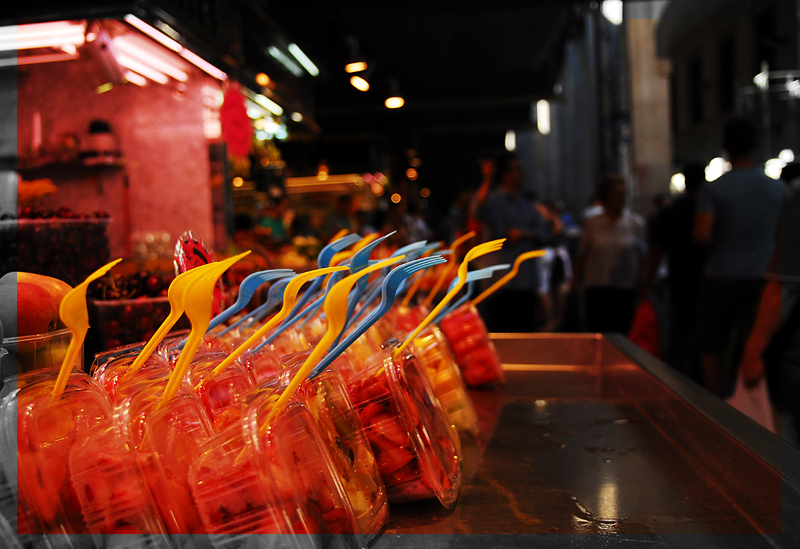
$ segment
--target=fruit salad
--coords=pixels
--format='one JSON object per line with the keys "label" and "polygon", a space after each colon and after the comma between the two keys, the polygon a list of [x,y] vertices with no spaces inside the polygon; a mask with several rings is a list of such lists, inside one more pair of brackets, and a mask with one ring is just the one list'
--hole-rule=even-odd
{"label": "fruit salad", "polygon": [[414,340],[415,354],[426,370],[432,383],[432,387],[450,421],[460,431],[478,434],[478,419],[461,372],[442,332],[435,325],[429,325]]}
{"label": "fruit salad", "polygon": [[[362,531],[369,539],[378,534],[388,518],[389,509],[385,488],[363,428],[350,400],[342,377],[334,365],[312,380],[307,379],[299,386],[296,396],[309,409],[326,444],[336,471],[339,476]],[[283,359],[293,364],[275,382],[275,386],[287,386],[309,353],[305,352],[299,357],[292,355]]]}
{"label": "fruit salad", "polygon": [[479,386],[493,384],[505,384],[505,377],[502,367],[502,362],[493,343],[489,337],[485,324],[475,308],[470,305],[465,305],[445,316],[439,324],[447,339],[450,343],[465,380],[469,386]]}
{"label": "fruit salad", "polygon": [[436,497],[446,508],[453,505],[459,493],[461,481],[460,444],[457,434],[448,421],[422,367],[410,352],[396,361],[392,357],[393,346],[386,349],[361,371],[348,381],[348,393],[365,429],[385,485],[390,503],[399,503]]}

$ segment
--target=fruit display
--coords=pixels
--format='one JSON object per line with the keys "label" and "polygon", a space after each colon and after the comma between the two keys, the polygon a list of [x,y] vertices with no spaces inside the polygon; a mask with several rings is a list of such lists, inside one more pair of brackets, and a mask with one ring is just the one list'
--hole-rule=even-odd
{"label": "fruit display", "polygon": [[466,384],[445,337],[439,328],[434,325],[429,325],[413,341],[416,356],[425,368],[429,376],[433,390],[440,402],[448,418],[457,429],[461,431],[477,434],[478,428],[478,418],[467,390]]}
{"label": "fruit display", "polygon": [[441,328],[450,344],[467,384],[471,386],[480,386],[505,383],[505,376],[502,366],[502,362],[493,343],[489,337],[486,327],[477,310],[472,305],[465,305],[444,317],[440,323]]}
{"label": "fruit display", "polygon": [[389,501],[393,504],[437,497],[444,507],[453,506],[460,490],[461,477],[460,442],[444,413],[430,386],[427,376],[413,355],[407,354],[396,361],[391,357],[392,347],[387,349],[347,382],[348,393],[365,430],[386,488]]}
{"label": "fruit display", "polygon": [[[370,539],[378,534],[388,518],[389,508],[385,488],[365,432],[349,398],[344,381],[334,366],[313,379],[305,379],[295,395],[310,411],[332,458],[333,465],[342,483],[362,532]],[[303,352],[282,359],[289,365],[274,383],[275,387],[283,387],[289,384],[309,353]]]}
{"label": "fruit display", "polygon": [[76,213],[66,207],[55,209],[24,207],[19,210],[18,219],[0,221],[0,273],[23,271],[46,275],[72,282],[83,280],[93,271],[108,261],[111,256],[107,228],[111,218],[108,212],[98,210],[90,214]]}
{"label": "fruit display", "polygon": [[[90,325],[94,327],[92,341],[99,351],[148,340],[155,332],[168,315],[170,308],[167,296],[167,290],[175,275],[140,271],[129,274],[119,274],[107,275],[91,283],[87,291],[89,302]],[[181,329],[188,326],[188,320],[182,319],[174,329]]]}
{"label": "fruit display", "polygon": [[64,295],[72,289],[70,285],[56,278],[27,272],[10,272],[0,277],[0,326],[2,326],[4,352],[0,358],[0,380],[11,375],[60,365],[69,343],[69,332],[59,318],[59,307]]}
{"label": "fruit display", "polygon": [[254,388],[254,381],[246,369],[239,363],[235,362],[219,373],[211,375],[215,367],[227,357],[227,353],[211,351],[197,352],[190,366],[187,375],[189,384],[205,407],[215,432],[220,432],[226,427],[240,421],[246,396]]}

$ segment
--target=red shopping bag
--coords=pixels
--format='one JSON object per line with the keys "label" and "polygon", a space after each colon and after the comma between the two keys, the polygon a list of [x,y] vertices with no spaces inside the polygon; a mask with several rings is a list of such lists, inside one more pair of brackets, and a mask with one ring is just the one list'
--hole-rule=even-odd
{"label": "red shopping bag", "polygon": [[641,299],[635,312],[630,331],[628,336],[630,340],[645,350],[657,357],[661,357],[661,342],[659,322],[654,306],[650,299]]}

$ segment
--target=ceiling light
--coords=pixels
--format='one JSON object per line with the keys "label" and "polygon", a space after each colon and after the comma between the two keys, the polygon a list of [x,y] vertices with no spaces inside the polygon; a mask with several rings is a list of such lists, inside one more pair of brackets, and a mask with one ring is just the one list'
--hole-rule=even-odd
{"label": "ceiling light", "polygon": [[367,68],[367,63],[363,61],[357,61],[349,63],[345,66],[345,71],[348,73],[353,73],[365,71]]}
{"label": "ceiling light", "polygon": [[350,79],[351,85],[360,91],[365,92],[369,90],[370,86],[368,81],[361,76],[357,75],[353,75]]}
{"label": "ceiling light", "polygon": [[271,81],[271,80],[268,75],[262,72],[256,75],[255,80],[258,85],[264,87],[268,86]]}
{"label": "ceiling light", "polygon": [[153,27],[135,16],[129,14],[124,17],[125,21],[142,32],[178,54],[184,59],[214,78],[223,81],[227,80],[227,75],[226,73],[185,47],[169,36],[164,33],[168,31],[177,38],[181,36],[169,27],[164,24],[164,29],[160,30]]}
{"label": "ceiling light", "polygon": [[537,119],[537,128],[540,133],[545,135],[549,134],[551,129],[550,120],[550,106],[548,101],[544,100],[539,100],[536,105]]}
{"label": "ceiling light", "polygon": [[275,46],[271,46],[267,49],[267,53],[277,61],[292,74],[298,78],[303,76],[302,68],[295,63],[282,51]]}
{"label": "ceiling light", "polygon": [[142,87],[146,85],[146,79],[140,75],[132,71],[126,71],[124,75],[125,80],[138,86]]}
{"label": "ceiling light", "polygon": [[516,150],[516,135],[514,130],[508,130],[505,135],[504,145],[507,151],[511,152]]}
{"label": "ceiling light", "polygon": [[685,175],[682,173],[676,173],[671,177],[670,182],[670,187],[674,192],[679,193],[685,191]]}
{"label": "ceiling light", "polygon": [[603,0],[601,9],[603,14],[609,22],[615,25],[621,25],[623,21],[623,0]]}
{"label": "ceiling light", "polygon": [[122,66],[149,79],[161,84],[167,84],[169,81],[166,75],[145,63],[134,58],[125,53],[119,52],[114,55],[117,62]]}
{"label": "ceiling light", "polygon": [[303,115],[299,112],[292,112],[290,116],[293,121],[298,123],[303,121]]}
{"label": "ceiling light", "polygon": [[[183,48],[181,44],[161,31],[151,26],[132,14],[128,14],[124,18],[125,21],[142,32],[160,43],[166,47],[176,52],[180,52]],[[179,37],[178,33],[174,33]]]}
{"label": "ceiling light", "polygon": [[385,101],[385,106],[390,109],[395,109],[403,107],[405,102],[403,97],[400,94],[398,88],[397,81],[391,78],[389,82],[390,90],[390,94]]}
{"label": "ceiling light", "polygon": [[85,42],[86,21],[58,21],[53,22],[19,25],[15,25],[0,27],[0,51],[10,51],[48,47],[59,49],[66,45],[79,46]]}
{"label": "ceiling light", "polygon": [[123,35],[113,38],[111,42],[112,50],[120,63],[128,68],[143,74],[135,68],[125,64],[120,59],[123,55],[147,66],[152,69],[169,76],[181,82],[187,82],[188,76],[184,69],[185,62],[162,48],[133,35]]}
{"label": "ceiling light", "polygon": [[288,47],[289,52],[295,57],[311,76],[315,77],[319,75],[319,69],[295,43],[290,43]]}
{"label": "ceiling light", "polygon": [[19,66],[23,65],[74,60],[80,58],[76,55],[72,55],[65,52],[58,53],[46,54],[39,55],[4,58],[0,59],[0,67],[13,66]]}
{"label": "ceiling light", "polygon": [[283,113],[282,107],[275,102],[265,96],[261,94],[254,94],[253,100],[273,114],[280,117]]}

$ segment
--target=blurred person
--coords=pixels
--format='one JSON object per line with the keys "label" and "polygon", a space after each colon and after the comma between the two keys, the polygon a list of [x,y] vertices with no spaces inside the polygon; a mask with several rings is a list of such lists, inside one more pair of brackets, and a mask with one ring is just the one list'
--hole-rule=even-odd
{"label": "blurred person", "polygon": [[700,163],[688,163],[682,170],[685,177],[685,190],[658,214],[658,218],[651,224],[650,247],[647,263],[647,269],[639,297],[648,297],[658,271],[666,258],[666,284],[668,296],[668,327],[664,358],[667,363],[695,381],[701,382],[694,340],[697,302],[708,248],[696,242],[693,237],[693,232],[697,206],[697,195],[705,180],[704,165]]}
{"label": "blurred person", "polygon": [[782,437],[800,448],[800,344],[800,173],[787,182],[778,234],[774,251],[767,270],[765,286],[760,298],[756,319],[745,345],[740,364],[741,372],[746,386],[753,387],[766,376],[772,400],[778,410],[784,413],[782,428]]}
{"label": "blurred person", "polygon": [[703,186],[698,196],[694,232],[695,241],[710,246],[699,298],[697,324],[697,343],[699,348],[703,383],[710,392],[721,397],[731,395],[736,374],[736,357],[745,336],[750,331],[764,283],[764,274],[773,249],[782,193],[781,183],[766,176],[762,168],[755,165],[753,155],[757,142],[756,127],[745,118],[732,118],[723,128],[722,147],[733,169]]}
{"label": "blurred person", "polygon": [[548,224],[550,231],[550,237],[545,247],[546,255],[542,258],[540,276],[547,278],[547,284],[541,286],[540,292],[546,289],[549,302],[550,314],[546,317],[543,329],[550,332],[558,331],[562,328],[566,315],[567,301],[572,281],[572,263],[568,248],[568,237],[567,224],[561,213],[559,203],[549,201],[538,204],[540,212]]}
{"label": "blurred person", "polygon": [[586,328],[592,332],[616,332],[625,334],[629,332],[635,308],[639,282],[647,249],[645,220],[639,215],[626,208],[626,186],[624,178],[617,174],[607,174],[601,178],[597,188],[597,195],[602,205],[602,212],[587,219],[584,228],[580,244],[575,274],[575,285],[583,291],[586,313]]}
{"label": "blurred person", "polygon": [[288,225],[286,217],[288,208],[288,200],[284,195],[269,202],[263,211],[263,215],[259,221],[260,233],[265,235],[266,239],[274,244],[286,242],[288,236],[287,225]]}
{"label": "blurred person", "polygon": [[[476,195],[476,218],[483,224],[486,240],[507,239],[501,250],[486,256],[487,264],[513,264],[517,257],[523,253],[537,249],[544,245],[549,236],[545,220],[530,204],[521,193],[524,181],[522,168],[515,154],[502,154],[496,158],[493,164],[484,166],[485,174],[494,173],[499,186],[491,192],[484,184]],[[521,264],[518,275],[485,301],[485,318],[488,329],[494,332],[536,332],[540,306],[538,290],[540,284],[538,258],[533,258]],[[495,279],[503,276],[501,272],[496,274]]]}

